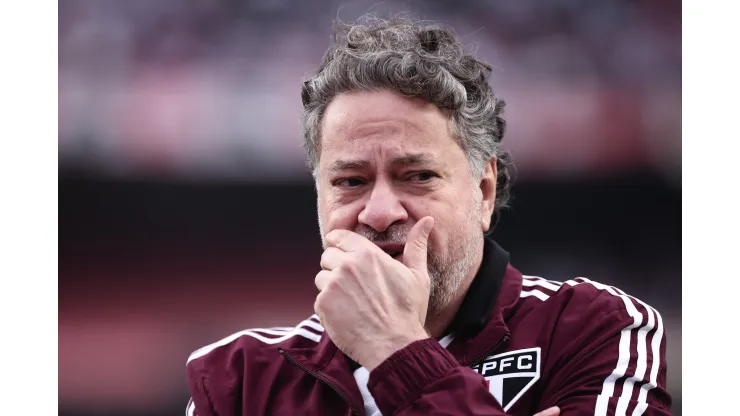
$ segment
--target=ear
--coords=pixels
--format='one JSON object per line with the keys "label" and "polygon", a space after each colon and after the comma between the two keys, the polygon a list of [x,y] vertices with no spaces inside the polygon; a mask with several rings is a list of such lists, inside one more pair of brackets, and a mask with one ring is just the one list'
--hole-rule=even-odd
{"label": "ear", "polygon": [[497,168],[496,164],[497,160],[494,156],[489,162],[485,164],[479,186],[482,194],[481,207],[481,227],[483,232],[487,232],[491,226],[492,216],[495,206],[496,193],[497,175]]}

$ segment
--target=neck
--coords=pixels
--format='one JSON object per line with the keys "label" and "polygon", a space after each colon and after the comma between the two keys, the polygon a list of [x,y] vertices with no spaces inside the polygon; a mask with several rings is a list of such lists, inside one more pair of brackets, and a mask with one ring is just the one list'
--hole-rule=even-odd
{"label": "neck", "polygon": [[451,301],[438,311],[429,311],[426,318],[425,328],[432,338],[439,340],[447,335],[447,329],[454,319],[463,302],[471,284],[479,270],[482,262],[483,254],[483,242],[481,239],[481,245],[474,263],[474,266],[460,284],[456,291]]}
{"label": "neck", "polygon": [[445,307],[445,308],[437,313],[430,312],[427,317],[425,328],[432,338],[439,340],[440,339],[447,335],[447,329],[452,322],[463,301],[472,280],[466,278],[464,282],[461,285],[460,290],[450,302]]}

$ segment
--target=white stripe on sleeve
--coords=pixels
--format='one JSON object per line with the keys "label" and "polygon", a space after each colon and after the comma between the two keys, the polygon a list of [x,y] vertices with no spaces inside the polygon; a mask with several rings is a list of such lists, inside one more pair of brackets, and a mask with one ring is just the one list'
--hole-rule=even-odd
{"label": "white stripe on sleeve", "polygon": [[[606,416],[608,410],[609,400],[614,393],[615,382],[624,376],[631,360],[630,347],[632,334],[632,330],[642,326],[643,320],[643,315],[636,308],[630,297],[619,293],[609,286],[583,278],[583,283],[572,279],[565,283],[574,286],[580,284],[590,284],[600,290],[603,290],[612,295],[620,298],[623,302],[629,315],[633,318],[633,322],[629,325],[623,328],[620,334],[619,348],[619,354],[615,369],[612,372],[604,381],[601,393],[597,397],[595,408],[595,416]],[[640,361],[638,349],[638,363]]]}
{"label": "white stripe on sleeve", "polygon": [[192,399],[193,398],[191,398],[186,408],[186,416],[194,416],[195,414],[195,405]]}
{"label": "white stripe on sleeve", "polygon": [[530,291],[522,291],[520,294],[520,298],[528,297],[533,296],[543,301],[550,299],[548,295],[536,289],[534,289]]}
{"label": "white stripe on sleeve", "polygon": [[642,386],[639,393],[637,406],[633,412],[633,416],[641,416],[648,406],[647,401],[647,395],[649,391],[657,386],[657,376],[660,365],[660,345],[662,341],[664,331],[663,326],[662,318],[657,310],[653,310],[657,318],[658,325],[656,333],[653,336],[651,345],[652,347],[652,366],[650,374],[650,381]]}
{"label": "white stripe on sleeve", "polygon": [[540,286],[556,292],[560,289],[561,284],[543,279],[543,278],[531,276],[523,276],[522,283],[523,287],[529,287]]}

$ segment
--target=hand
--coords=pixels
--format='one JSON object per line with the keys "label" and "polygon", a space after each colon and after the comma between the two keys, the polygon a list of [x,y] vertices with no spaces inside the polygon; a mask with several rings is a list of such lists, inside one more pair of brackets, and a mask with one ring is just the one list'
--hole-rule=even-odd
{"label": "hand", "polygon": [[409,232],[400,263],[373,243],[360,235],[347,230],[333,230],[325,236],[327,247],[321,258],[321,270],[315,278],[315,283],[320,292],[315,301],[314,308],[331,339],[341,351],[371,371],[396,351],[417,340],[430,337],[424,328],[428,304],[430,281],[427,268],[427,250],[428,238],[434,223],[433,217],[423,217]]}
{"label": "hand", "polygon": [[555,406],[552,407],[547,409],[534,415],[535,416],[558,416],[560,415],[560,411],[559,407]]}

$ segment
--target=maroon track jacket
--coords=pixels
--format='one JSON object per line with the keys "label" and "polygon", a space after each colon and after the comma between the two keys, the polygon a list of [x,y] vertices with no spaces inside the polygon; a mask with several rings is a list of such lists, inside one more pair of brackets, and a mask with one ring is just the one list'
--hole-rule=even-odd
{"label": "maroon track jacket", "polygon": [[[382,415],[531,415],[557,404],[563,415],[669,415],[671,399],[666,390],[665,333],[661,316],[655,309],[613,287],[580,278],[561,283],[523,275],[509,264],[509,255],[490,239],[486,239],[482,265],[448,331],[455,337],[445,350],[435,339],[418,340],[393,354],[370,374],[368,387]],[[253,329],[242,331],[194,352],[187,361],[187,375],[192,398],[187,407],[187,415],[365,415],[363,400],[352,371],[357,367],[331,341],[315,315],[292,328]]]}

